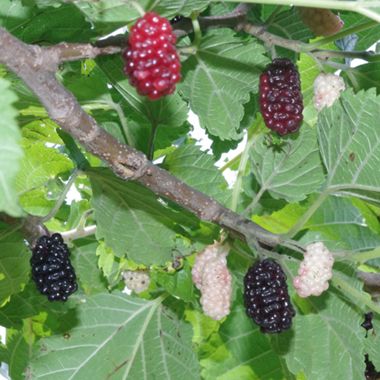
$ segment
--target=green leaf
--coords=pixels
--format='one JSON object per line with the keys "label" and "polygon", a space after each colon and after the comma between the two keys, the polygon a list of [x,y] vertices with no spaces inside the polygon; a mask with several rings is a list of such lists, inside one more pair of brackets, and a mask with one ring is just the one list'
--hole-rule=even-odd
{"label": "green leaf", "polygon": [[98,246],[98,243],[95,239],[87,238],[85,239],[75,240],[75,246],[72,252],[71,258],[73,266],[74,266],[77,274],[78,280],[85,293],[88,295],[106,291],[106,283],[102,277],[98,265],[98,258],[96,255],[96,250]]}
{"label": "green leaf", "polygon": [[[354,34],[358,37],[358,39],[355,46],[355,50],[366,50],[380,39],[378,38],[380,31],[380,25],[374,23],[373,27]],[[343,12],[345,13],[340,13],[340,17],[344,22],[347,27],[352,27],[360,25],[368,22],[370,20],[366,17],[352,12]]]}
{"label": "green leaf", "polygon": [[178,379],[199,379],[199,368],[195,355],[191,349],[191,327],[179,319],[176,314],[162,304],[161,298],[151,301],[130,297],[118,292],[113,294],[100,294],[87,298],[85,302],[78,307],[78,325],[68,332],[66,338],[62,336],[54,336],[41,340],[36,356],[31,362],[29,370],[32,379],[50,379],[63,380],[104,379],[108,378],[117,379]]}
{"label": "green leaf", "polygon": [[205,378],[223,380],[232,379],[239,374],[243,379],[278,380],[282,380],[284,375],[280,360],[277,354],[273,350],[268,335],[262,334],[259,329],[246,314],[244,307],[236,304],[227,319],[221,326],[219,332],[223,344],[216,349],[208,358],[201,361],[202,366],[205,368],[202,372]]}
{"label": "green leaf", "polygon": [[186,302],[194,301],[194,288],[192,280],[191,269],[187,261],[184,262],[184,267],[174,273],[154,272],[150,275],[172,295],[181,299]]}
{"label": "green leaf", "polygon": [[30,253],[25,244],[22,237],[17,233],[11,231],[13,230],[0,229],[0,304],[7,300],[8,297],[21,291],[23,286],[28,282],[30,267],[29,261],[30,257]]}
{"label": "green leaf", "polygon": [[225,30],[223,34],[217,33],[209,33],[203,40],[196,54],[187,60],[183,65],[184,79],[180,87],[183,91],[185,97],[189,99],[191,108],[199,117],[201,126],[206,129],[211,135],[216,136],[223,140],[240,139],[241,135],[238,131],[244,115],[244,109],[243,105],[249,101],[251,93],[257,93],[259,77],[268,60],[264,55],[264,48],[253,39],[236,37],[232,31]]}
{"label": "green leaf", "polygon": [[154,128],[157,132],[154,141],[155,150],[165,148],[171,145],[174,141],[183,136],[188,132],[189,127],[186,122],[188,114],[188,107],[178,94],[174,94],[153,102],[143,96],[137,94],[135,88],[131,86],[122,71],[122,64],[121,57],[116,57],[106,57],[99,60],[99,65],[105,73],[113,85],[116,90],[123,98],[122,107],[123,112],[127,115],[126,125],[127,129],[126,133],[129,144],[147,154],[149,147],[149,139]]}
{"label": "green leaf", "polygon": [[[29,13],[28,17],[20,20],[10,29],[12,33],[26,42],[31,43],[42,41],[50,43],[58,43],[63,41],[86,42],[94,35],[89,22],[87,22],[83,16],[73,4],[64,4],[58,7],[48,7],[42,10],[42,11],[35,7],[28,7]],[[23,6],[19,0],[13,1],[5,0],[5,3],[9,3],[8,7],[8,11],[13,12],[11,8]]]}
{"label": "green leaf", "polygon": [[342,95],[339,101],[335,102],[333,106],[325,109],[320,113],[318,121],[318,129],[320,150],[322,158],[328,174],[328,179],[326,185],[326,190],[334,193],[354,196],[380,204],[380,177],[373,174],[379,164],[378,159],[380,155],[380,131],[378,127],[380,100],[376,95],[374,90],[364,91],[354,94],[352,90],[346,90]]}
{"label": "green leaf", "polygon": [[[306,42],[313,37],[313,35],[309,28],[303,23],[299,16],[297,9],[294,6],[292,9],[279,13],[272,21],[268,26],[268,31],[276,35],[292,40],[297,40]],[[279,56],[284,57],[288,57],[294,59],[298,58],[296,53],[286,48],[276,47]]]}
{"label": "green leaf", "polygon": [[58,174],[66,172],[72,169],[73,165],[72,161],[62,154],[56,149],[47,147],[43,142],[36,142],[31,144],[26,140],[24,140],[24,146],[25,156],[21,162],[21,167],[16,179],[16,188],[18,193],[24,193],[28,191],[44,185],[50,180],[56,177]]}
{"label": "green leaf", "polygon": [[365,90],[369,89],[373,87],[376,88],[378,93],[380,92],[380,62],[370,62],[357,67],[348,69],[343,72],[343,77],[347,78],[351,86],[357,91],[364,89]]}
{"label": "green leaf", "polygon": [[9,88],[10,83],[6,80],[0,77],[0,101],[2,112],[0,120],[1,139],[0,140],[0,211],[4,211],[13,216],[19,216],[23,213],[18,203],[18,198],[17,193],[14,189],[16,175],[19,169],[22,152],[19,143],[21,137],[16,120],[17,113],[15,109],[12,105],[17,98]]}
{"label": "green leaf", "polygon": [[292,202],[305,199],[306,195],[316,191],[320,186],[324,180],[323,169],[320,159],[318,150],[315,130],[304,124],[298,135],[294,135],[283,139],[283,145],[279,148],[269,147],[265,136],[260,136],[251,151],[251,157],[252,171],[261,186],[260,192],[268,191],[275,199],[282,198]]}
{"label": "green leaf", "polygon": [[92,204],[95,210],[95,218],[97,222],[97,231],[96,235],[98,239],[105,239],[106,245],[113,249],[116,256],[121,257],[126,255],[135,262],[147,265],[153,264],[162,264],[171,259],[175,243],[176,234],[174,222],[170,218],[171,214],[169,210],[159,202],[153,193],[139,185],[131,182],[124,182],[106,172],[93,171],[89,172],[93,191]]}
{"label": "green leaf", "polygon": [[32,344],[27,342],[22,332],[18,332],[10,337],[7,343],[7,347],[9,358],[8,364],[9,368],[9,373],[12,379],[13,380],[24,380],[25,376],[24,371],[32,355]]}
{"label": "green leaf", "polygon": [[20,329],[22,326],[23,320],[37,315],[42,311],[46,313],[48,312],[51,317],[54,314],[61,315],[67,312],[68,308],[68,304],[60,303],[53,303],[48,301],[47,297],[40,294],[37,290],[34,282],[29,282],[22,292],[12,295],[11,300],[0,309],[0,325],[9,328],[15,328]]}
{"label": "green leaf", "polygon": [[181,146],[173,152],[167,155],[163,166],[175,176],[196,189],[208,195],[225,204],[227,203],[231,195],[231,193],[223,176],[216,166],[213,156],[201,151],[200,148],[193,143],[189,143]]}

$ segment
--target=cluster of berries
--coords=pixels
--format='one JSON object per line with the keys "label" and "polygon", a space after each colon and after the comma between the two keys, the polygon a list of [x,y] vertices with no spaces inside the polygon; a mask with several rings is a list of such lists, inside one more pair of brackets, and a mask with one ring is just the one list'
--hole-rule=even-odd
{"label": "cluster of berries", "polygon": [[286,276],[279,264],[269,258],[254,264],[248,271],[244,279],[244,300],[247,313],[260,328],[263,333],[280,333],[290,328],[292,323],[292,319],[295,315],[295,311],[290,301],[286,280]]}
{"label": "cluster of berries", "polygon": [[200,300],[204,313],[215,320],[219,320],[228,315],[230,311],[231,298],[232,292],[232,277],[228,270],[226,258],[229,250],[228,246],[223,246],[218,243],[206,247],[202,252],[197,255],[192,271],[192,278],[194,283],[201,293],[201,298]]}
{"label": "cluster of berries", "polygon": [[180,81],[181,77],[180,71],[181,67],[180,61],[175,47],[176,39],[170,22],[166,19],[153,12],[149,12],[139,19],[131,29],[129,35],[127,48],[124,53],[125,64],[124,71],[129,77],[130,84],[135,87],[140,95],[145,95],[153,101],[174,92],[176,83]]}
{"label": "cluster of berries", "polygon": [[314,82],[314,97],[313,99],[314,105],[318,111],[321,111],[323,108],[332,106],[332,105],[339,97],[341,92],[345,90],[345,84],[343,78],[337,75],[331,74],[320,73],[316,78]]}
{"label": "cluster of berries", "polygon": [[36,244],[32,251],[32,256],[30,260],[32,271],[32,277],[36,284],[39,291],[43,294],[47,296],[50,301],[58,301],[56,300],[66,301],[70,295],[77,290],[76,275],[69,258],[70,253],[60,234],[56,233],[51,236],[43,236],[38,239]]}
{"label": "cluster of berries", "polygon": [[328,289],[329,285],[328,281],[332,278],[332,270],[334,259],[330,251],[326,248],[322,242],[315,242],[317,243],[310,244],[306,247],[306,251],[304,255],[304,259],[301,263],[298,272],[298,276],[294,277],[293,284],[299,297],[308,297],[311,295],[318,296]]}

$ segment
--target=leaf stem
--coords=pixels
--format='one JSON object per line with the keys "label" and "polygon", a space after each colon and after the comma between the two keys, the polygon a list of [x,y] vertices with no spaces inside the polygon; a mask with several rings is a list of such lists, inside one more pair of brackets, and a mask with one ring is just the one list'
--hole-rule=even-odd
{"label": "leaf stem", "polygon": [[82,227],[80,226],[74,229],[63,232],[60,233],[65,241],[69,241],[78,239],[93,235],[96,233],[96,228],[98,227],[95,225],[90,225],[92,226]]}
{"label": "leaf stem", "polygon": [[329,195],[327,191],[320,193],[318,197],[305,213],[302,216],[298,221],[284,236],[285,239],[293,237],[296,234],[302,229],[305,224],[311,217],[326,199]]}
{"label": "leaf stem", "polygon": [[[253,132],[252,135],[248,139],[244,150],[241,155],[240,160],[237,177],[236,181],[234,185],[233,190],[231,204],[231,210],[236,211],[241,192],[243,177],[245,176],[246,172],[247,163],[249,159],[249,154],[252,147],[255,143],[257,139],[257,133]],[[255,130],[255,124],[252,129]],[[259,122],[254,123],[257,125]]]}
{"label": "leaf stem", "polygon": [[220,168],[220,171],[223,172],[234,165],[237,162],[241,159],[242,153],[239,153],[239,154],[226,163],[225,165]]}
{"label": "leaf stem", "polygon": [[361,302],[375,312],[380,313],[380,306],[371,300],[369,294],[359,290],[350,285],[344,278],[335,271],[331,282],[345,297],[349,296],[356,303]]}
{"label": "leaf stem", "polygon": [[152,161],[153,160],[154,152],[154,141],[157,133],[158,127],[158,125],[154,124],[152,124],[152,128],[151,133],[149,137],[148,146],[148,152],[147,154],[148,160]]}
{"label": "leaf stem", "polygon": [[196,12],[195,11],[192,15],[192,23],[194,34],[194,39],[193,46],[197,49],[198,49],[201,43],[202,37],[202,33],[200,23],[198,19],[199,14]]}
{"label": "leaf stem", "polygon": [[67,194],[74,183],[76,179],[80,172],[78,168],[75,168],[72,173],[61,194],[54,206],[47,215],[42,218],[41,219],[41,223],[44,223],[48,221],[54,217],[60,209],[66,198]]}
{"label": "leaf stem", "polygon": [[320,39],[317,41],[313,43],[309,44],[308,49],[313,50],[322,46],[330,43],[347,36],[356,33],[369,29],[379,24],[375,21],[371,20],[368,21],[363,23],[341,31],[333,35]]}
{"label": "leaf stem", "polygon": [[376,248],[376,249],[369,251],[353,253],[349,253],[351,254],[345,256],[345,259],[347,259],[354,262],[360,263],[364,263],[370,260],[380,258],[380,248]]}

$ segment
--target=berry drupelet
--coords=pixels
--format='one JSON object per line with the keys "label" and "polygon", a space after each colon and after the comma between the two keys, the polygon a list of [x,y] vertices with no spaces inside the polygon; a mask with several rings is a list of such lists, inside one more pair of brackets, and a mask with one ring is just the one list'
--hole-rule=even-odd
{"label": "berry drupelet", "polygon": [[181,77],[180,71],[181,67],[180,61],[175,47],[176,39],[170,22],[166,19],[153,12],[148,12],[142,18],[138,19],[130,31],[127,48],[123,55],[125,62],[124,71],[129,77],[130,84],[135,87],[140,95],[144,95],[153,100],[158,99],[166,95],[172,94],[175,90],[176,83],[180,81]]}
{"label": "berry drupelet", "polygon": [[32,251],[32,256],[30,260],[32,268],[32,277],[35,282],[38,289],[42,294],[46,295],[51,302],[57,300],[66,301],[69,295],[73,293],[77,290],[76,276],[69,258],[70,253],[60,234],[56,233],[50,237],[46,236],[40,237]]}
{"label": "berry drupelet", "polygon": [[268,65],[260,77],[260,84],[259,88],[260,98],[260,109],[264,119],[265,125],[270,129],[281,135],[285,135],[296,131],[300,128],[303,118],[302,114],[303,110],[303,105],[299,74],[296,67],[289,59],[283,58],[274,59],[272,63]]}
{"label": "berry drupelet", "polygon": [[286,281],[286,276],[279,264],[268,258],[253,265],[248,271],[244,279],[244,299],[247,313],[261,329],[262,333],[279,333],[288,329],[291,327],[292,319],[295,315],[295,311],[290,301]]}

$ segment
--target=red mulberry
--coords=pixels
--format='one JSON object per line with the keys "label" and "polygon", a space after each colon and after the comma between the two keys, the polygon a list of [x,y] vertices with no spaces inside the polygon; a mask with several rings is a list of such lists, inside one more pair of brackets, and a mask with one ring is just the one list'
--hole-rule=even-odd
{"label": "red mulberry", "polygon": [[270,129],[275,131],[281,135],[285,135],[296,131],[300,128],[303,118],[302,114],[303,108],[302,94],[301,92],[299,75],[297,69],[291,61],[282,57],[281,59],[276,59],[270,64],[266,68],[260,77],[260,107],[266,126]]}
{"label": "red mulberry", "polygon": [[140,95],[145,95],[152,100],[158,99],[174,92],[176,83],[180,81],[181,77],[180,71],[181,67],[180,61],[175,47],[176,37],[168,20],[153,12],[149,12],[137,21],[130,31],[127,48],[124,53],[125,64],[124,71],[129,77],[130,84],[135,87]]}
{"label": "red mulberry", "polygon": [[308,26],[311,31],[317,36],[329,36],[335,34],[341,30],[345,23],[338,16],[328,9],[314,8],[306,8],[300,7],[298,10],[301,18],[304,24]]}
{"label": "red mulberry", "polygon": [[247,313],[260,327],[262,332],[267,333],[279,333],[288,329],[291,327],[292,319],[295,315],[295,311],[290,301],[286,280],[286,276],[279,264],[269,258],[257,263],[250,268],[244,278],[244,299]]}

